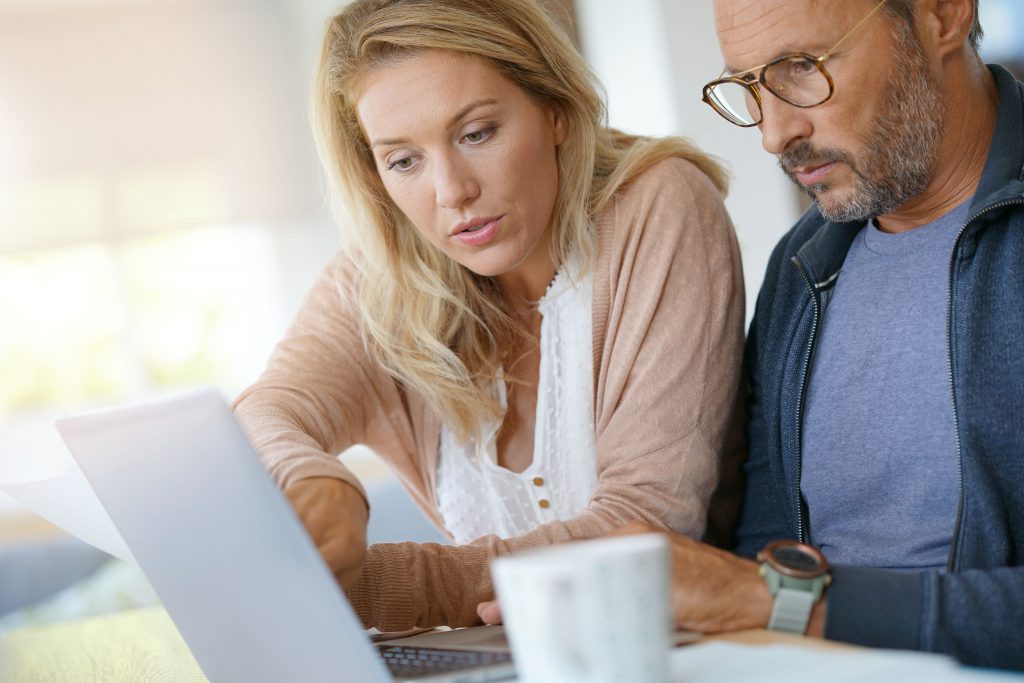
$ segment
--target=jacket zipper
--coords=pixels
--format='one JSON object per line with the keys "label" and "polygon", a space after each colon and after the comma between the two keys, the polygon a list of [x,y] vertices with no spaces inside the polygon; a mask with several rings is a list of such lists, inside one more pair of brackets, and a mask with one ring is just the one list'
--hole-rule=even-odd
{"label": "jacket zipper", "polygon": [[796,412],[796,441],[797,445],[796,454],[794,493],[796,502],[797,540],[802,543],[807,543],[801,499],[802,439],[802,413],[807,388],[807,384],[812,351],[819,322],[820,312],[820,306],[816,291],[799,260],[795,255],[792,261],[800,273],[811,295],[814,312],[811,331],[808,341],[801,377],[801,390],[798,400]]}
{"label": "jacket zipper", "polygon": [[955,567],[955,557],[959,541],[964,499],[964,469],[960,427],[954,382],[952,338],[953,310],[953,284],[957,250],[962,236],[969,226],[988,212],[1001,208],[1018,205],[1024,205],[1024,199],[1017,199],[998,203],[983,209],[971,217],[960,230],[954,241],[952,253],[950,258],[949,279],[947,294],[947,356],[949,384],[954,423],[955,438],[958,462],[958,507],[947,562],[947,572],[953,572]]}

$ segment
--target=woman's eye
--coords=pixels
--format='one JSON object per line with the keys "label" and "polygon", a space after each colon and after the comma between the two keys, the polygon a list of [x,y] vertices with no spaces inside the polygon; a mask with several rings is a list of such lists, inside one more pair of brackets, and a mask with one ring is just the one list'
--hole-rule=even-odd
{"label": "woman's eye", "polygon": [[391,162],[387,165],[387,169],[390,170],[405,171],[410,169],[413,164],[413,157],[403,157]]}
{"label": "woman's eye", "polygon": [[494,128],[487,128],[480,130],[471,132],[466,134],[463,138],[463,140],[471,144],[477,144],[489,138],[493,132]]}

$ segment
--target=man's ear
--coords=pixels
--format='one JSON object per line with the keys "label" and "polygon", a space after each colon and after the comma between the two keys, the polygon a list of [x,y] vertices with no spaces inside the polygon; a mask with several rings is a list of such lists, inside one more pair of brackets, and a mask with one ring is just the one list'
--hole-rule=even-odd
{"label": "man's ear", "polygon": [[974,19],[975,0],[927,0],[917,4],[915,20],[917,24],[919,37],[925,45],[935,51],[940,58],[965,48],[969,40],[969,36]]}

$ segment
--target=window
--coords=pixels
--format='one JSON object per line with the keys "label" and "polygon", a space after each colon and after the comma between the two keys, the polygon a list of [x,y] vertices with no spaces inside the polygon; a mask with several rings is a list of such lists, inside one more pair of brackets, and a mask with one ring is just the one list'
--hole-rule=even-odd
{"label": "window", "polygon": [[[234,0],[130,3],[116,0],[73,3],[49,1],[0,5],[0,410],[0,474],[6,458],[64,456],[50,424],[55,415],[198,385],[217,385],[230,397],[256,377],[307,286],[336,246],[335,230],[326,212],[306,114],[308,74],[315,45],[294,25],[303,18],[289,14],[289,3]],[[10,446],[42,442],[49,451]]]}
{"label": "window", "polygon": [[986,62],[997,62],[1003,64],[1019,78],[1024,78],[1024,43],[1021,42],[1020,37],[1024,31],[1024,5],[1018,0],[986,0],[980,3],[979,13],[985,36],[982,42],[981,53]]}

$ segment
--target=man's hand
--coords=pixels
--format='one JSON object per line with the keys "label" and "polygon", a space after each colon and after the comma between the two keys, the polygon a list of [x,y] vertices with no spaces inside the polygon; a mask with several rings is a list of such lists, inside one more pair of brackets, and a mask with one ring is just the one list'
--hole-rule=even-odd
{"label": "man's hand", "polygon": [[[672,579],[672,611],[677,629],[711,634],[767,627],[773,606],[773,600],[763,580],[759,575],[757,563],[680,535],[668,533],[673,564]],[[814,606],[807,631],[808,636],[823,637],[826,602],[823,598]],[[501,623],[502,617],[498,600],[478,604],[477,612],[483,622],[490,624]],[[613,535],[662,532],[653,526],[638,522],[633,522],[615,531]]]}
{"label": "man's hand", "polygon": [[[672,610],[677,627],[684,630],[713,633],[765,627],[768,623],[772,607],[772,600],[754,562],[676,534],[666,534],[670,540],[670,551],[673,563],[672,584]],[[500,605],[497,600],[480,603],[477,607],[477,614],[485,624],[496,624],[502,621]],[[621,535],[661,532],[657,527],[635,521],[611,533]]]}
{"label": "man's hand", "polygon": [[354,487],[339,479],[324,477],[302,479],[287,487],[285,493],[329,567],[343,588],[349,588],[359,579],[366,552],[366,530],[368,519],[368,507],[362,496]]}
{"label": "man's hand", "polygon": [[[678,628],[705,633],[715,633],[767,627],[773,602],[766,586],[758,573],[758,563],[676,534],[668,534],[670,541],[673,565],[672,584],[672,598],[673,614]],[[660,531],[652,526],[640,523],[631,523],[615,533],[646,533]]]}

